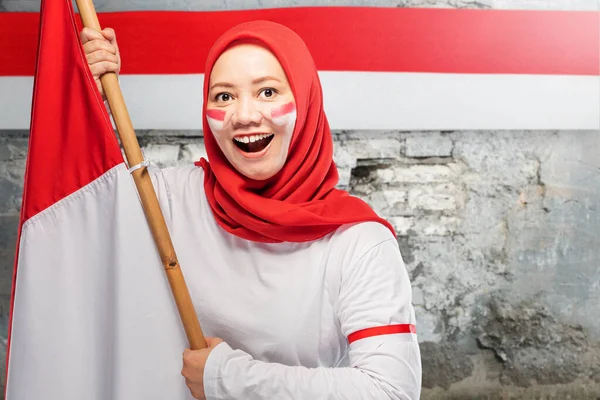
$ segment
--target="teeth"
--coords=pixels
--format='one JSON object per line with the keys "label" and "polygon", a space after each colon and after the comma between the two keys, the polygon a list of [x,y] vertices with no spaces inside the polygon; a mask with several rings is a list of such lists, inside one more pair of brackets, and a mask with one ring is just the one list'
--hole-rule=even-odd
{"label": "teeth", "polygon": [[261,134],[257,135],[253,135],[237,137],[234,137],[234,141],[235,140],[242,143],[250,143],[275,135],[273,134]]}

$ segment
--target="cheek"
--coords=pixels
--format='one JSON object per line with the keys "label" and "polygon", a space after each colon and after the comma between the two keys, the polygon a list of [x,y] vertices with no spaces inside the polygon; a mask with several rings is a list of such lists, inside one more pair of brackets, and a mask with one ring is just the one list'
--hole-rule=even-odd
{"label": "cheek", "polygon": [[271,121],[276,125],[285,128],[286,134],[291,135],[293,131],[295,125],[296,119],[296,110],[294,102],[290,102],[280,106],[279,106],[271,110],[270,114],[271,116]]}
{"label": "cheek", "polygon": [[222,110],[206,109],[206,115],[207,121],[210,128],[214,135],[219,135],[223,129],[225,120],[226,112]]}

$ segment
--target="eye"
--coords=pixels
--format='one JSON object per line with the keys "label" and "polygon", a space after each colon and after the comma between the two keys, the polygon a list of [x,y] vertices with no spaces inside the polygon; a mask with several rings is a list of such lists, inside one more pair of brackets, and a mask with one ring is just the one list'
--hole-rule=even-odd
{"label": "eye", "polygon": [[266,98],[271,98],[275,96],[276,93],[277,95],[277,90],[273,88],[264,88],[259,92],[259,96],[261,95]]}
{"label": "eye", "polygon": [[213,98],[217,101],[227,102],[231,100],[232,98],[232,97],[229,93],[223,92],[219,93]]}

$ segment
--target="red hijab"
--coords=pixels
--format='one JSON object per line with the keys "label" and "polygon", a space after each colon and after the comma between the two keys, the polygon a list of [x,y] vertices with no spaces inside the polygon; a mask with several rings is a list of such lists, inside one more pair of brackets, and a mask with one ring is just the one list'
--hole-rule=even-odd
{"label": "red hijab", "polygon": [[[376,215],[367,203],[335,187],[338,181],[338,173],[333,158],[333,142],[327,119],[324,112],[321,85],[314,62],[303,40],[292,30],[276,23],[264,21],[255,21],[238,25],[228,31],[218,39],[209,53],[205,69],[203,119],[204,138],[209,162],[204,159],[197,162],[205,171],[204,189],[215,218],[222,228],[239,237],[256,242],[302,242],[316,240],[332,232],[344,224],[372,221],[381,222],[395,234],[391,225]],[[217,59],[234,42],[248,42],[259,43],[272,52],[283,67],[295,98],[297,118],[286,162],[281,170],[269,180],[260,181],[249,179],[235,170],[221,151],[208,125],[206,111],[210,74]]]}

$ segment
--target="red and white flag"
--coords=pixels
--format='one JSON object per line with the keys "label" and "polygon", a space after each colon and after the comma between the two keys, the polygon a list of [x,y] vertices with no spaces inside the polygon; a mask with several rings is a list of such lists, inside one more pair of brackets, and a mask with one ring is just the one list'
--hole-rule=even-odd
{"label": "red and white flag", "polygon": [[43,1],[40,41],[35,78],[30,141],[13,286],[7,360],[6,400],[52,399],[69,400],[98,399],[192,399],[180,373],[182,365],[181,355],[187,343],[169,287],[139,201],[133,181],[126,168],[105,107],[92,78],[81,46],[70,0]]}
{"label": "red and white flag", "polygon": [[[332,129],[441,130],[501,129],[600,129],[600,38],[600,19],[595,11],[470,10],[358,7],[296,7],[281,9],[205,12],[166,11],[100,13],[101,25],[116,29],[123,60],[120,82],[136,129],[201,129],[202,86],[205,58],[214,40],[233,24],[255,19],[272,20],[290,27],[302,37],[313,55],[322,80],[326,112]],[[2,13],[0,17],[0,35],[13,37],[17,40],[0,42],[0,129],[26,129],[29,121],[28,111],[37,19],[34,13]]]}

